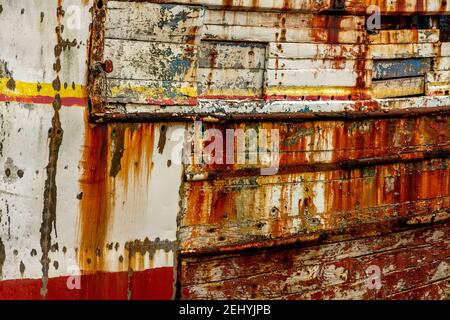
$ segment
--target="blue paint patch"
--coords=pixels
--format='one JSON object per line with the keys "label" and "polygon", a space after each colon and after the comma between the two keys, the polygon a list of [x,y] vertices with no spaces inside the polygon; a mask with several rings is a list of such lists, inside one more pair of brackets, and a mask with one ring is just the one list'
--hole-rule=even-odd
{"label": "blue paint patch", "polygon": [[375,60],[373,66],[373,79],[387,79],[409,77],[418,76],[422,76],[431,69],[431,59],[427,58],[423,59],[405,59],[383,60]]}

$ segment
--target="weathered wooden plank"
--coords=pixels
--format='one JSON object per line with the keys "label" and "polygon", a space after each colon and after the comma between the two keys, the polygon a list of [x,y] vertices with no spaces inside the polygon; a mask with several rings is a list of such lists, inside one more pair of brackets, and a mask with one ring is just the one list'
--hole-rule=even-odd
{"label": "weathered wooden plank", "polygon": [[393,300],[422,300],[426,299],[431,300],[448,300],[450,293],[450,283],[449,279],[445,279],[440,281],[433,281],[432,283],[409,289],[392,295],[387,298]]}
{"label": "weathered wooden plank", "polygon": [[431,70],[431,58],[425,58],[423,59],[409,59],[387,60],[375,60],[373,63],[373,79],[386,79],[395,78],[410,77],[424,75]]}
{"label": "weathered wooden plank", "polygon": [[[226,0],[228,1],[220,0],[157,0],[158,3],[174,3],[181,4],[204,5],[210,8],[222,8],[245,9],[275,9],[287,11],[318,12],[332,8],[331,1],[329,0],[288,0],[290,1],[282,0]],[[120,0],[124,2],[129,0]]]}
{"label": "weathered wooden plank", "polygon": [[197,102],[197,86],[196,82],[155,81],[149,80],[108,79],[108,102],[131,103],[158,105],[195,105]]}
{"label": "weathered wooden plank", "polygon": [[425,93],[426,95],[435,96],[439,96],[450,95],[450,83],[426,83],[425,89]]}
{"label": "weathered wooden plank", "polygon": [[408,96],[421,95],[425,93],[425,77],[411,77],[409,78],[400,78],[396,79],[380,80],[372,81],[372,94],[374,98],[384,98],[395,97]]}
{"label": "weathered wooden plank", "polygon": [[392,15],[397,14],[442,14],[446,12],[450,12],[450,3],[444,2],[440,0],[411,0],[407,1],[397,0],[345,0],[345,8],[347,12],[354,13],[363,14],[367,12],[367,8],[373,5],[377,6],[381,14],[388,14]]}
{"label": "weathered wooden plank", "polygon": [[108,11],[106,25],[106,38],[125,39],[166,42],[179,43],[194,43],[199,41],[199,37],[203,23],[204,8],[203,7],[182,5],[162,4],[143,2],[108,1]]}
{"label": "weathered wooden plank", "polygon": [[[266,75],[266,85],[269,87],[291,87],[295,86],[308,87],[322,87],[331,86],[352,87],[356,87],[357,85],[360,74],[356,71],[351,70],[321,69],[312,69],[310,70],[267,70]],[[366,79],[366,81],[370,81],[370,79]]]}
{"label": "weathered wooden plank", "polygon": [[[277,149],[277,160],[272,162],[278,164],[280,172],[286,172],[330,169],[334,166],[325,166],[332,163],[336,167],[343,162],[365,159],[375,159],[379,157],[405,159],[413,155],[420,157],[420,153],[447,148],[441,141],[450,141],[450,132],[449,128],[450,120],[444,121],[431,117],[421,117],[417,119],[385,119],[348,122],[349,121],[327,121],[294,123],[290,124],[282,123],[275,124],[261,123],[257,125],[249,124],[236,124],[226,127],[237,132],[248,132],[253,131],[257,134],[267,137],[269,144],[275,137],[279,141]],[[194,154],[191,155],[191,165],[187,165],[185,169],[187,175],[231,175],[232,171],[244,171],[250,168],[258,169],[267,166],[263,163],[264,157],[259,156],[256,162],[235,163],[239,159],[246,159],[245,151],[237,146],[232,150],[226,149],[227,154],[232,152],[233,163],[228,163],[222,159],[222,163],[217,162],[211,165],[194,163]],[[225,140],[226,135],[222,126],[213,125],[205,127],[205,130],[210,128],[219,129],[222,133]],[[270,154],[274,149],[268,144],[267,152]],[[194,139],[194,143],[201,145],[201,140]],[[273,132],[277,133],[278,137],[273,136]]]}
{"label": "weathered wooden plank", "polygon": [[450,70],[450,57],[436,57],[435,59],[434,57],[433,69],[436,70],[441,70],[446,71]]}
{"label": "weathered wooden plank", "polygon": [[450,85],[450,71],[448,70],[446,71],[433,71],[426,73],[426,81],[429,82],[449,82]]}
{"label": "weathered wooden plank", "polygon": [[347,30],[316,28],[299,28],[297,29],[274,27],[238,26],[214,25],[205,25],[204,30],[203,39],[212,40],[237,41],[273,42],[292,42],[315,43],[332,43],[351,44],[362,43],[364,40],[364,31]]}
{"label": "weathered wooden plank", "polygon": [[352,71],[361,70],[372,70],[372,60],[363,60],[365,59],[354,60],[342,58],[342,59],[337,58],[335,59],[295,59],[273,58],[268,58],[266,68],[269,70],[322,70],[326,69],[347,70],[354,70]]}
{"label": "weathered wooden plank", "polygon": [[263,79],[264,71],[259,69],[222,69],[200,68],[198,70],[198,86],[199,96],[203,98],[238,99],[257,99],[262,97]]}
{"label": "weathered wooden plank", "polygon": [[415,58],[430,57],[434,57],[438,55],[438,47],[433,44],[429,43],[411,43],[409,44],[399,44],[393,45],[389,44],[369,45],[367,57],[373,59],[398,59]]}
{"label": "weathered wooden plank", "polygon": [[274,101],[278,100],[295,101],[301,100],[310,101],[327,100],[325,101],[334,100],[349,100],[356,99],[354,100],[366,99],[370,97],[370,92],[365,88],[361,88],[337,86],[308,87],[306,86],[276,87],[266,87],[264,89],[264,95],[265,99]]}
{"label": "weathered wooden plank", "polygon": [[327,44],[318,44],[296,43],[280,43],[270,42],[268,50],[268,56],[274,58],[300,59],[301,58],[330,59],[338,58],[341,59],[365,59],[365,52],[366,50],[364,45]]}
{"label": "weathered wooden plank", "polygon": [[265,56],[266,46],[264,45],[253,43],[234,43],[214,42],[204,41],[199,45],[198,62],[198,66],[201,68],[215,68],[222,69],[226,68],[239,69],[264,69],[265,63]]}
{"label": "weathered wooden plank", "polygon": [[444,159],[378,166],[347,170],[338,170],[270,176],[264,177],[258,176],[217,179],[212,182],[207,181],[190,183],[186,186],[187,198],[186,206],[183,210],[180,233],[181,245],[184,250],[216,249],[222,246],[230,246],[268,239],[283,238],[291,236],[309,235],[313,232],[347,232],[355,227],[366,231],[370,230],[369,224],[373,226],[396,221],[399,217],[408,218],[431,214],[440,211],[450,204],[449,190],[450,186],[450,172]]}
{"label": "weathered wooden plank", "polygon": [[195,46],[185,44],[150,42],[124,40],[118,39],[106,39],[105,44],[105,56],[112,60],[114,65],[114,69],[112,73],[107,76],[110,78],[127,79],[148,80],[175,81],[182,82],[191,82],[196,80],[197,56]]}
{"label": "weathered wooden plank", "polygon": [[[183,285],[188,286],[192,285],[247,277],[257,274],[269,273],[279,270],[289,270],[304,266],[325,265],[350,259],[360,260],[366,262],[375,258],[384,263],[379,266],[381,270],[387,272],[397,270],[397,266],[392,265],[393,260],[385,258],[401,253],[404,261],[413,262],[417,255],[425,255],[432,245],[428,242],[432,239],[433,243],[440,244],[439,249],[447,242],[450,232],[446,225],[399,232],[395,232],[386,236],[369,237],[364,239],[326,244],[307,248],[289,248],[269,252],[265,251],[235,255],[219,255],[207,257],[189,258],[183,258],[184,262],[181,275]],[[433,262],[433,255],[426,255],[427,262]],[[359,274],[358,278],[364,277],[364,274]],[[288,255],[291,259],[282,259]],[[277,269],[272,265],[277,264]],[[408,252],[412,253],[405,257]],[[358,268],[357,272],[362,271]]]}
{"label": "weathered wooden plank", "polygon": [[438,56],[445,57],[449,57],[450,55],[450,42],[442,42],[440,47],[440,51],[438,55]]}
{"label": "weathered wooden plank", "polygon": [[[448,239],[449,223],[430,227],[367,238],[304,248],[292,248],[235,255],[222,255],[194,258],[182,258],[181,271],[182,299],[344,299],[396,298],[402,295],[420,298],[445,298],[445,292],[449,287],[448,280],[450,276],[449,257],[450,244]],[[379,268],[381,288],[377,290],[369,286],[370,276],[368,269],[375,266]],[[432,292],[432,296],[427,296],[431,291],[421,289],[438,283],[440,291]],[[444,280],[448,283],[442,286]],[[413,290],[417,292],[407,294]]]}
{"label": "weathered wooden plank", "polygon": [[301,28],[320,28],[346,30],[364,30],[364,17],[360,16],[336,16],[300,13],[278,12],[247,11],[225,10],[206,10],[205,15],[204,23],[208,25],[241,26],[268,27],[290,28],[294,29]]}
{"label": "weathered wooden plank", "polygon": [[376,34],[368,35],[368,43],[373,44],[397,44],[420,43],[435,43],[439,41],[439,29],[415,29],[413,30],[381,30]]}

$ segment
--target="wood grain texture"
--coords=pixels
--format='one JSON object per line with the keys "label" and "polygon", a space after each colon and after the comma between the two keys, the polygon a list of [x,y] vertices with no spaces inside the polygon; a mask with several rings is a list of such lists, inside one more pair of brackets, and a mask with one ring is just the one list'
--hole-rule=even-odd
{"label": "wood grain texture", "polygon": [[[237,254],[184,258],[181,263],[182,299],[447,299],[450,292],[450,226],[447,222],[418,229],[360,239],[308,247],[290,247],[273,250],[262,250],[245,254]],[[381,272],[380,282],[381,286],[378,290],[369,286],[370,276],[368,270],[370,266],[379,268]]]}

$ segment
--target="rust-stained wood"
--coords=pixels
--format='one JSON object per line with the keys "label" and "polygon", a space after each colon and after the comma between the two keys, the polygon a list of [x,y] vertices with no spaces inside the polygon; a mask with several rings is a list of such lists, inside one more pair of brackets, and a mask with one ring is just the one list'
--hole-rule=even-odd
{"label": "rust-stained wood", "polygon": [[233,69],[264,69],[265,63],[265,45],[254,43],[243,43],[203,41],[199,46],[198,61],[198,68]]}
{"label": "rust-stained wood", "polygon": [[341,16],[335,16],[312,14],[303,13],[281,12],[251,11],[221,10],[210,10],[205,11],[205,16],[204,23],[208,25],[239,26],[268,27],[270,28],[277,27],[281,30],[285,28],[299,29],[304,28],[317,28],[347,30],[364,30],[364,17],[347,15]]}
{"label": "rust-stained wood", "polygon": [[434,44],[430,43],[409,43],[405,44],[398,44],[394,45],[388,44],[379,44],[369,45],[368,56],[373,59],[400,59],[415,58],[434,57],[439,55],[438,51],[439,47]]}
{"label": "rust-stained wood", "polygon": [[[414,119],[396,119],[341,123],[337,122],[305,123],[287,125],[282,123],[276,125],[264,124],[234,125],[233,129],[254,130],[261,133],[274,129],[280,132],[279,158],[277,163],[279,170],[275,176],[261,177],[258,169],[266,165],[262,162],[239,164],[227,164],[225,160],[208,165],[192,164],[186,171],[189,181],[185,185],[186,198],[179,235],[183,252],[187,254],[206,252],[233,252],[242,248],[270,246],[271,241],[281,243],[293,241],[306,242],[315,242],[325,233],[334,240],[336,236],[351,235],[382,229],[387,230],[402,223],[406,218],[412,225],[414,220],[431,222],[440,219],[429,215],[448,216],[448,189],[450,185],[448,166],[449,150],[448,119],[419,117]],[[204,181],[190,180],[189,176],[206,177]],[[234,149],[234,161],[241,155],[238,149]],[[213,128],[220,129],[221,125],[209,125]]]}
{"label": "rust-stained wood", "polygon": [[439,41],[439,29],[425,29],[419,30],[380,30],[377,34],[368,36],[368,42],[371,44],[396,44],[421,43],[435,43]]}
{"label": "rust-stained wood", "polygon": [[422,75],[422,77],[413,77],[393,79],[381,80],[372,81],[372,96],[375,98],[384,98],[393,97],[410,96],[421,95],[425,93],[425,79]]}
{"label": "rust-stained wood", "polygon": [[269,57],[280,58],[288,58],[297,59],[304,58],[327,59],[343,58],[348,59],[353,59],[364,58],[365,46],[363,45],[328,44],[284,43],[279,44],[270,42],[268,50]]}
{"label": "rust-stained wood", "polygon": [[[276,123],[234,124],[226,129],[242,130],[246,132],[252,130],[262,135],[267,133],[270,142],[272,130],[278,131],[280,143],[278,149],[279,173],[336,169],[362,159],[378,159],[383,158],[388,160],[392,157],[394,163],[411,158],[421,159],[426,157],[424,153],[439,150],[449,150],[450,132],[448,128],[450,123],[448,119],[421,116],[417,118],[401,119],[385,119],[354,121],[333,121],[294,123]],[[227,177],[245,175],[247,170],[258,169],[264,165],[260,158],[256,163],[250,163],[230,164],[225,161],[209,165],[194,163],[186,166],[186,175],[209,174],[218,177]],[[226,134],[222,125],[208,124],[208,128],[219,129],[225,138]],[[240,150],[236,147],[233,151],[233,158],[236,159]],[[268,151],[274,149],[269,147]]]}
{"label": "rust-stained wood", "polygon": [[[401,232],[382,234],[377,236],[354,240],[308,247],[293,246],[275,250],[262,250],[247,253],[183,258],[180,271],[181,295],[182,299],[446,299],[450,290],[450,271],[449,267],[450,241],[450,225],[447,223]],[[370,266],[378,267],[381,272],[379,291],[369,286],[370,276],[368,270]]]}
{"label": "rust-stained wood", "polygon": [[236,177],[217,177],[211,181],[190,182],[184,187],[187,196],[181,222],[180,237],[182,250],[187,252],[220,251],[221,247],[239,246],[258,241],[326,233],[332,235],[356,232],[368,232],[373,227],[389,226],[398,223],[403,219],[442,211],[449,207],[448,189],[450,185],[447,154],[444,159],[426,160],[373,166],[362,163],[360,168],[340,170],[322,168],[315,172],[313,168],[305,167],[306,172],[291,173],[265,177],[258,176]]}
{"label": "rust-stained wood", "polygon": [[430,14],[434,14],[439,15],[445,13],[450,12],[450,5],[447,1],[437,0],[411,0],[407,1],[399,0],[345,0],[344,3],[345,11],[349,13],[359,14],[363,14],[367,13],[367,8],[374,5],[378,7],[381,14],[392,15]]}
{"label": "rust-stained wood", "polygon": [[221,69],[199,68],[199,95],[201,98],[224,99],[262,99],[263,77],[263,70],[259,69]]}
{"label": "rust-stained wood", "polygon": [[[266,73],[266,88],[281,87],[293,87],[297,86],[302,87],[357,87],[358,83],[361,79],[358,73],[353,70],[325,69],[308,69],[304,70],[268,70]],[[370,84],[371,75],[369,72],[363,80],[366,84]]]}
{"label": "rust-stained wood", "polygon": [[201,40],[199,36],[203,25],[204,8],[198,6],[176,5],[167,4],[163,5],[155,3],[144,2],[114,1],[109,0],[108,3],[108,11],[105,29],[106,29],[106,37],[112,39],[151,41],[175,43],[195,43]]}
{"label": "rust-stained wood", "polygon": [[265,63],[265,45],[242,42],[238,43],[226,42],[216,42],[202,41],[199,48],[198,89],[200,98],[205,99],[261,99],[263,91],[263,79]]}
{"label": "rust-stained wood", "polygon": [[238,26],[216,25],[206,25],[203,38],[209,40],[237,41],[274,42],[326,43],[344,43],[342,44],[362,43],[364,39],[364,32],[362,31],[332,29],[318,28],[288,28],[270,27]]}
{"label": "rust-stained wood", "polygon": [[[290,1],[282,0],[257,0],[259,1],[251,0],[156,0],[153,2],[164,3],[170,3],[200,5],[204,5],[211,8],[223,8],[246,9],[250,9],[263,10],[272,9],[286,11],[295,11],[318,12],[331,8],[331,0],[288,0]],[[120,0],[124,2],[129,0]]]}

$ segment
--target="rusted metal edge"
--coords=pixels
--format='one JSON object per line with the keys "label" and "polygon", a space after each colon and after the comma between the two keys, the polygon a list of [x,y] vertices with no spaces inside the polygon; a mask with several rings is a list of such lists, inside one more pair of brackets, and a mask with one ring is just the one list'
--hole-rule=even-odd
{"label": "rusted metal edge", "polygon": [[103,83],[101,74],[94,72],[91,67],[93,65],[97,62],[102,62],[104,54],[105,32],[106,11],[108,0],[95,0],[92,9],[92,21],[89,40],[88,51],[89,49],[88,58],[88,79],[87,83],[88,105],[90,112],[103,112],[105,108],[105,100],[103,96]]}
{"label": "rusted metal edge", "polygon": [[[310,172],[321,172],[335,170],[348,170],[374,166],[385,165],[399,163],[407,163],[416,162],[433,159],[450,159],[450,148],[438,148],[438,149],[423,151],[402,153],[378,157],[366,158],[345,161],[332,163],[322,163],[286,166],[279,167],[277,174],[288,174]],[[223,170],[217,170],[213,172],[198,172],[186,173],[185,177],[185,181],[189,182],[196,181],[202,181],[232,178],[250,176],[259,176],[262,168],[246,168],[234,170],[229,170],[225,165]]]}
{"label": "rusted metal edge", "polygon": [[90,114],[89,120],[93,123],[124,122],[132,123],[139,122],[187,122],[198,121],[218,123],[243,122],[293,122],[309,120],[319,121],[324,120],[350,120],[389,118],[412,118],[427,115],[431,116],[436,115],[445,115],[450,114],[450,106],[440,106],[438,107],[414,108],[395,109],[391,110],[368,111],[314,112],[285,112],[263,113],[239,113],[217,114],[198,112],[188,112],[184,113],[174,112],[139,112],[135,113],[107,112],[94,112]]}
{"label": "rusted metal edge", "polygon": [[[268,250],[278,250],[282,248],[288,249],[294,247],[307,247],[329,243],[353,240],[363,238],[389,234],[393,232],[401,232],[426,226],[442,224],[450,221],[450,212],[447,208],[447,210],[422,217],[417,217],[407,218],[403,217],[392,219],[384,223],[370,224],[364,224],[350,228],[344,232],[338,230],[322,231],[318,233],[306,235],[288,237],[276,239],[270,239],[225,246],[219,246],[210,248],[190,249],[182,249],[178,251],[179,256],[186,257],[194,257],[209,255],[238,254],[248,252]],[[431,219],[430,217],[440,217]]]}

